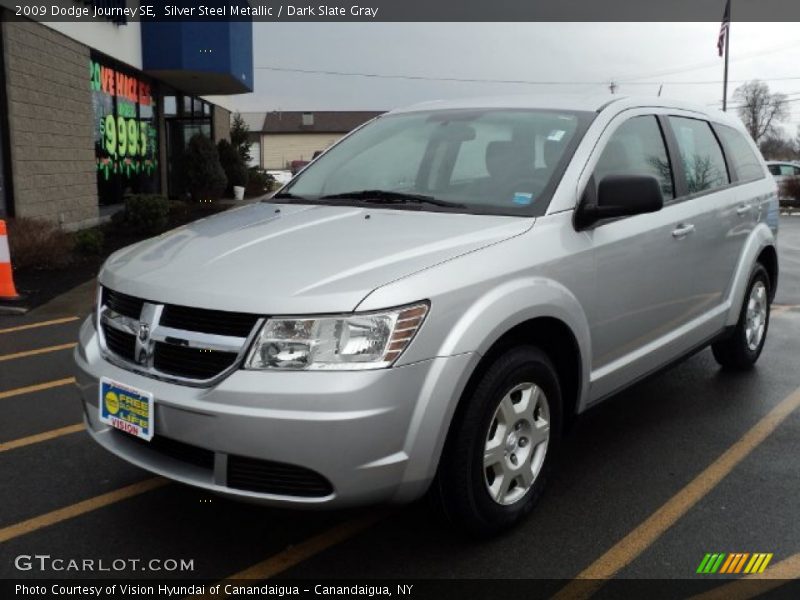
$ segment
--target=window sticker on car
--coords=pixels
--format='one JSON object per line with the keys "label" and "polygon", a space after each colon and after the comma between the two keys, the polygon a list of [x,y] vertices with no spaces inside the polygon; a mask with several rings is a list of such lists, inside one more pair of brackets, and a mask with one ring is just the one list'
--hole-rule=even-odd
{"label": "window sticker on car", "polygon": [[519,205],[530,205],[533,200],[533,195],[530,193],[519,192],[515,192],[513,196],[512,202]]}
{"label": "window sticker on car", "polygon": [[566,132],[563,130],[554,130],[552,131],[551,131],[547,138],[547,140],[553,141],[557,141],[555,142],[561,141],[564,136]]}

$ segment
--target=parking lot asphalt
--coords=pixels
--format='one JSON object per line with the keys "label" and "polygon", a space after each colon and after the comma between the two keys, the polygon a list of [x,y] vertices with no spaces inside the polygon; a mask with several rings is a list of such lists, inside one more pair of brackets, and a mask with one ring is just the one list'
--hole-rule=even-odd
{"label": "parking lot asphalt", "polygon": [[[765,350],[756,369],[743,375],[721,372],[707,349],[676,366],[632,387],[584,415],[566,439],[561,462],[536,510],[520,527],[496,539],[477,543],[450,529],[424,501],[407,507],[367,508],[342,512],[296,512],[236,503],[157,478],[114,457],[94,444],[83,430],[71,352],[81,320],[91,308],[93,284],[88,284],[23,317],[0,317],[0,578],[84,577],[193,578],[216,580],[232,577],[312,579],[359,578],[427,579],[432,578],[561,580],[584,578],[692,579],[705,553],[773,553],[769,568],[786,580],[800,577],[800,362],[800,217],[782,217],[780,240],[781,279]],[[184,559],[193,561],[193,572],[138,571],[134,567],[113,573],[18,570],[14,557],[37,554],[66,558]],[[574,581],[561,597],[587,597],[603,585],[599,583],[582,596]],[[731,576],[707,575],[715,586],[730,583]]]}

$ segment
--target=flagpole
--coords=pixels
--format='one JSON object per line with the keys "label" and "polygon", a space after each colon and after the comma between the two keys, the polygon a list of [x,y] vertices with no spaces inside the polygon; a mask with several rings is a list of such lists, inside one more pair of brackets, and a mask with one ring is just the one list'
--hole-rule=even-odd
{"label": "flagpole", "polygon": [[723,103],[722,110],[727,112],[727,99],[728,77],[729,53],[729,44],[731,33],[731,5],[733,1],[729,0],[728,7],[728,25],[725,38],[725,56],[724,71],[723,94]]}

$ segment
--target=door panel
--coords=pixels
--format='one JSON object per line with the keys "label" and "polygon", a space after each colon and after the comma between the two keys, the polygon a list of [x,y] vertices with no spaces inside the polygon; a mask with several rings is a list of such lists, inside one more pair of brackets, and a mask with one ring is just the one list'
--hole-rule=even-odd
{"label": "door panel", "polygon": [[726,300],[736,265],[745,242],[754,225],[757,208],[752,200],[748,201],[741,187],[735,187],[701,197],[691,201],[703,209],[695,218],[698,224],[698,259],[695,266],[695,284],[696,288],[693,312],[697,317],[718,307]]}
{"label": "door panel", "polygon": [[[692,118],[670,116],[668,120],[674,134],[678,151],[686,174],[688,192],[695,195],[684,201],[694,207],[696,227],[696,244],[697,258],[694,268],[694,299],[692,305],[692,318],[707,315],[714,319],[712,312],[719,308],[724,301],[741,248],[753,226],[756,207],[752,201],[748,201],[741,186],[730,186],[736,175],[736,168],[732,160],[734,147],[730,142],[725,145],[727,152],[727,164],[719,138],[720,130],[715,131],[706,120]],[[721,328],[723,316],[718,314],[719,324]],[[740,164],[740,169],[744,171],[748,165]]]}
{"label": "door panel", "polygon": [[679,328],[691,319],[693,306],[693,260],[697,246],[697,237],[691,228],[695,214],[687,203],[677,203],[666,207],[657,213],[636,216],[598,227],[590,234],[596,255],[597,285],[595,319],[592,325],[593,349],[593,368],[601,375],[619,368],[622,379],[638,373],[635,362],[640,359],[638,352]]}

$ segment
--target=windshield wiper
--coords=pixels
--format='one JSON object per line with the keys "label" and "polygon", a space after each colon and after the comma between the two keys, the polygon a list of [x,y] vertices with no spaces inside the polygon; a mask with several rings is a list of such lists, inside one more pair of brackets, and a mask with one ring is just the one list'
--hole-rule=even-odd
{"label": "windshield wiper", "polygon": [[376,190],[361,190],[334,194],[321,196],[320,200],[348,199],[359,200],[366,202],[378,204],[425,204],[442,207],[461,208],[466,206],[462,204],[438,199],[432,196],[417,194],[375,189]]}
{"label": "windshield wiper", "polygon": [[303,196],[296,195],[290,192],[283,192],[275,195],[267,200],[277,199],[302,200],[307,200]]}

